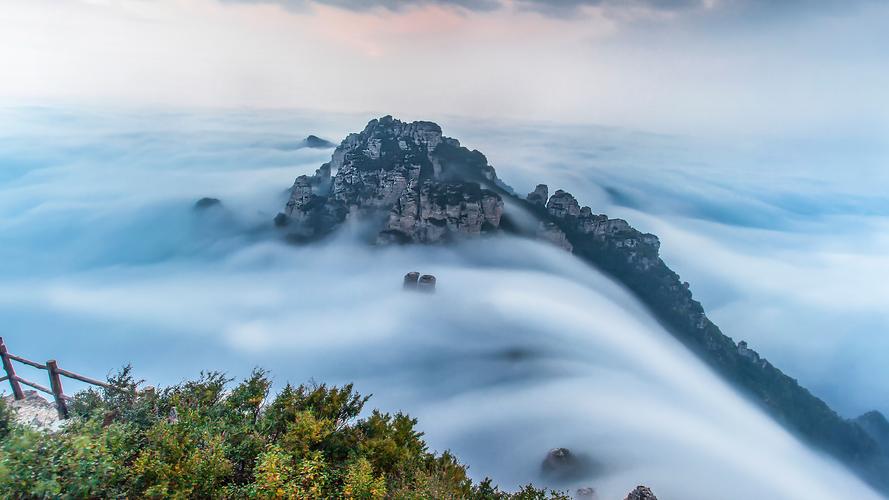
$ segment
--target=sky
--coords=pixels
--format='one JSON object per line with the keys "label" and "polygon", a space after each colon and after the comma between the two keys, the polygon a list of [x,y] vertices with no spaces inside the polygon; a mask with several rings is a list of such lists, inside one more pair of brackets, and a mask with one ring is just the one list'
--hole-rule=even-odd
{"label": "sky", "polygon": [[548,2],[533,0],[375,1],[241,0],[4,0],[0,9],[0,61],[4,69],[0,98],[9,103],[81,103],[124,106],[300,108],[342,112],[390,113],[408,117],[464,116],[612,125],[652,131],[695,134],[799,134],[886,135],[888,124],[885,90],[889,85],[889,67],[883,63],[889,40],[884,28],[889,6],[878,1],[652,0],[575,0]]}

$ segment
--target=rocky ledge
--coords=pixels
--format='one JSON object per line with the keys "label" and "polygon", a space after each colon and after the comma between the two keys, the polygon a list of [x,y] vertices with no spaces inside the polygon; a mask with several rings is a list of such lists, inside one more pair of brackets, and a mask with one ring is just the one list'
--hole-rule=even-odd
{"label": "rocky ledge", "polygon": [[[742,342],[736,343],[708,319],[700,303],[693,299],[689,286],[659,258],[660,242],[655,235],[638,231],[623,219],[614,219],[581,205],[574,196],[560,188],[550,195],[548,186],[541,184],[523,198],[502,181],[482,153],[465,148],[455,139],[445,137],[437,124],[423,121],[406,123],[388,116],[370,121],[362,132],[349,135],[334,151],[331,159],[313,174],[296,177],[287,204],[274,221],[291,240],[306,241],[323,237],[348,221],[362,221],[370,226],[375,243],[436,243],[503,232],[546,241],[578,256],[623,283],[657,316],[663,326],[723,376],[760,403],[779,422],[809,442],[834,455],[883,492],[889,492],[889,450],[884,417],[874,411],[853,421],[845,419]],[[528,226],[529,213],[536,222]]]}
{"label": "rocky ledge", "polygon": [[55,404],[42,397],[37,391],[31,390],[24,390],[25,399],[20,400],[16,400],[11,396],[4,396],[3,399],[6,404],[14,413],[15,418],[18,423],[38,429],[47,430],[57,430],[60,426],[61,422]]}

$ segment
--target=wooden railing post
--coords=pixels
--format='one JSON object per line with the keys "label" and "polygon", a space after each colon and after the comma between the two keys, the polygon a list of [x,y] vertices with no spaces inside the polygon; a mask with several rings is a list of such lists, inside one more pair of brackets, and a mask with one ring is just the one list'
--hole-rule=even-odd
{"label": "wooden railing post", "polygon": [[59,416],[62,419],[68,419],[68,411],[64,396],[59,369],[55,360],[50,360],[46,362],[46,366],[49,373],[50,383],[50,387],[55,400]]}
{"label": "wooden railing post", "polygon": [[15,400],[23,400],[25,396],[22,389],[15,372],[15,370],[9,357],[7,349],[3,341],[2,337],[0,337],[0,358],[2,358],[2,364],[12,389],[13,395]]}

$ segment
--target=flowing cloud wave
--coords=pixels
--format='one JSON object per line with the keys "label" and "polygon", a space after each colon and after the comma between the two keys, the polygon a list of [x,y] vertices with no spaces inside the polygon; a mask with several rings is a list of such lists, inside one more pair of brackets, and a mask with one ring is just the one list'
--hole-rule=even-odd
{"label": "flowing cloud wave", "polygon": [[[736,140],[710,141],[603,127],[566,127],[544,124],[515,130],[492,123],[480,125],[457,121],[454,125],[462,136],[479,138],[472,146],[486,152],[520,192],[529,192],[537,181],[567,189],[594,210],[625,218],[638,228],[659,235],[663,260],[691,284],[694,294],[723,332],[737,340],[747,340],[751,346],[849,418],[875,408],[889,414],[889,393],[881,360],[889,350],[889,318],[885,291],[889,278],[889,206],[882,189],[889,181],[885,165],[889,158],[889,144],[880,135],[849,138],[823,137],[747,140],[748,144]],[[522,141],[506,140],[510,132],[522,137]]]}
{"label": "flowing cloud wave", "polygon": [[[280,148],[312,133],[336,140],[368,117],[288,113],[93,114],[17,108],[2,113],[17,129],[1,136],[3,177],[0,181],[0,309],[5,338],[14,350],[30,357],[59,357],[66,368],[95,375],[128,361],[152,383],[173,383],[202,369],[223,369],[239,377],[257,365],[272,369],[278,384],[315,378],[333,383],[355,381],[360,391],[375,394],[375,406],[415,414],[434,449],[450,448],[470,464],[472,477],[490,476],[508,488],[530,480],[547,485],[538,468],[547,449],[563,445],[594,460],[600,467],[583,479],[551,485],[566,488],[594,485],[603,498],[618,497],[641,481],[666,497],[702,499],[719,490],[721,498],[877,498],[875,494],[839,466],[809,450],[737,394],[670,337],[625,290],[575,258],[545,244],[508,238],[471,241],[455,247],[370,248],[359,241],[360,228],[352,228],[318,246],[296,247],[280,243],[267,228],[293,178],[325,161],[330,151]],[[769,299],[786,292],[781,319],[819,303],[814,278],[800,291],[782,283],[813,269],[791,265],[772,270],[775,251],[807,251],[809,233],[762,228],[759,223],[728,225],[723,218],[691,217],[687,209],[701,203],[675,204],[664,191],[642,196],[664,176],[687,175],[689,185],[677,198],[695,200],[691,193],[706,193],[707,174],[664,158],[689,158],[688,145],[675,138],[608,129],[550,129],[541,125],[465,122],[444,120],[445,131],[486,152],[504,179],[523,190],[540,181],[571,189],[585,203],[623,213],[635,224],[661,233],[667,261],[679,269],[705,297],[728,281],[734,288],[711,313],[730,336],[751,323],[730,313],[732,304],[762,305],[756,297],[764,288],[775,287]],[[439,292],[430,296],[402,293],[400,276],[411,269],[437,275]],[[744,287],[744,273],[718,273],[743,258],[759,279]],[[749,231],[768,231],[779,243],[743,247]],[[190,207],[201,196],[221,197],[224,207],[197,212]],[[851,269],[848,260],[817,260],[834,278]],[[725,207],[770,205],[738,195]],[[854,373],[837,372],[845,388],[858,383]],[[619,192],[643,198],[634,203],[614,203]],[[631,162],[661,158],[661,162],[631,169]],[[784,357],[794,359],[794,342],[786,342]],[[759,349],[783,368],[777,352]],[[873,312],[878,299],[860,306]],[[796,340],[812,332],[788,332]],[[833,309],[842,316],[846,301]]]}

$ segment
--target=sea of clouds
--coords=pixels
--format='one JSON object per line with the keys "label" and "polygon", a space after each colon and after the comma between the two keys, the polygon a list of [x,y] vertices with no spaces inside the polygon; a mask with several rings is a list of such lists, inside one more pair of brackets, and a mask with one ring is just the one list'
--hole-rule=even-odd
{"label": "sea of clouds", "polygon": [[[270,226],[295,176],[312,171],[329,158],[330,151],[300,148],[301,139],[311,133],[336,141],[363,126],[369,116],[267,111],[109,112],[11,107],[0,112],[0,332],[13,352],[39,360],[53,357],[70,370],[98,377],[128,362],[151,384],[172,384],[205,370],[223,370],[239,378],[258,365],[271,370],[278,386],[287,381],[355,382],[358,391],[374,394],[371,406],[416,415],[432,449],[457,452],[477,480],[489,475],[508,489],[529,481],[564,488],[594,486],[603,498],[619,498],[637,484],[647,484],[665,498],[868,498],[878,496],[829,459],[807,449],[718,378],[668,335],[628,292],[582,262],[546,244],[510,238],[466,242],[452,247],[369,248],[352,226],[319,245],[300,247],[282,243]],[[732,338],[748,340],[755,349],[850,417],[870,408],[886,409],[889,393],[879,361],[889,349],[884,287],[889,274],[886,201],[878,191],[880,149],[858,148],[859,166],[835,173],[831,148],[796,154],[785,144],[731,145],[606,128],[445,120],[445,133],[485,152],[503,179],[523,193],[539,181],[567,189],[596,211],[623,216],[637,227],[660,235],[664,259],[688,281],[714,321]],[[586,476],[557,484],[540,477],[540,464],[549,448],[564,446],[595,463]],[[401,276],[411,269],[438,276],[438,292],[432,296],[401,292]],[[222,208],[193,211],[194,201],[207,195],[222,199]]]}

